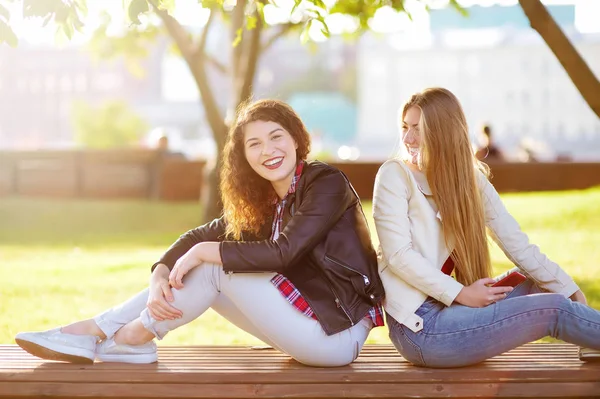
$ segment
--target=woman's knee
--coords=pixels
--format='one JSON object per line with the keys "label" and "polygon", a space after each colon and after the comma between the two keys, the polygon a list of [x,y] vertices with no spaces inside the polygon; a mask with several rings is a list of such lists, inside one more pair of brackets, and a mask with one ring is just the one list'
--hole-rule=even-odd
{"label": "woman's knee", "polygon": [[201,292],[205,293],[212,290],[216,292],[217,285],[215,281],[214,264],[202,263],[202,264],[189,271],[183,278],[183,288],[179,289],[170,288],[173,294],[173,301],[171,305],[178,308],[184,313],[185,309],[179,308],[194,302],[194,299],[200,291]]}
{"label": "woman's knee", "polygon": [[530,297],[533,298],[540,310],[548,309],[565,310],[571,307],[572,303],[568,297],[567,299],[564,295],[555,293],[543,293],[541,294],[535,294]]}

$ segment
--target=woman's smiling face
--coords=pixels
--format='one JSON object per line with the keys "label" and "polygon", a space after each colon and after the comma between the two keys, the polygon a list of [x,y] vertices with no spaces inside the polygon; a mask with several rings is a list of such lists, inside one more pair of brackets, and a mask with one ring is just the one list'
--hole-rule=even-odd
{"label": "woman's smiling face", "polygon": [[297,160],[296,152],[297,145],[290,133],[277,123],[270,121],[254,121],[247,124],[244,128],[244,149],[246,159],[251,167],[258,175],[271,182],[276,192],[281,199],[287,194],[296,168]]}

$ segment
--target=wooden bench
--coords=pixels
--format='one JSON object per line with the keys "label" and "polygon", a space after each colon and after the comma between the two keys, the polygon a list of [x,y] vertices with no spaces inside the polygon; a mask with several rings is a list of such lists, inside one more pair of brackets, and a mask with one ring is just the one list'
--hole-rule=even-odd
{"label": "wooden bench", "polygon": [[576,347],[566,344],[529,344],[475,366],[457,369],[430,369],[411,366],[389,345],[367,345],[357,360],[350,366],[329,369],[305,367],[273,349],[260,350],[244,347],[209,346],[199,347],[160,347],[158,364],[140,365],[99,363],[88,366],[42,361],[27,354],[14,345],[0,346],[0,397],[23,398],[107,398],[271,398],[282,397],[305,398],[410,398],[455,398],[490,397],[513,398],[540,397],[551,398],[600,396],[600,363],[585,363],[578,360]]}

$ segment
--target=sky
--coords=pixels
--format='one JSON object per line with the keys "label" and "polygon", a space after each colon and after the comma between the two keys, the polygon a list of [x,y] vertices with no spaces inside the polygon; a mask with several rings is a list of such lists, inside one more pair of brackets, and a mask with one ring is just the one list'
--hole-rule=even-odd
{"label": "sky", "polygon": [[[400,14],[387,7],[380,9],[371,22],[371,28],[378,32],[392,32],[400,30],[413,31],[425,31],[429,29],[429,17],[422,4],[414,0],[407,0],[407,8],[413,16],[412,23],[405,14]],[[84,32],[73,37],[72,44],[78,44],[85,42],[100,22],[99,11],[106,9],[111,13],[113,22],[112,27],[115,33],[127,26],[122,0],[87,0],[89,12],[86,18]],[[11,11],[11,25],[19,37],[33,44],[43,44],[52,45],[56,44],[53,32],[53,27],[42,28],[39,20],[23,20],[20,16],[20,7],[15,6]],[[545,0],[545,4],[576,4],[575,26],[578,30],[585,33],[600,32],[600,0]],[[200,28],[206,21],[209,13],[199,5],[197,0],[176,0],[177,7],[174,15],[182,24],[191,26],[195,25]],[[277,7],[270,5],[265,8],[265,17],[270,23],[287,21],[295,0],[276,0]],[[339,15],[328,16],[327,22],[331,32],[335,34],[356,29],[356,22],[351,18]],[[516,5],[518,0],[460,0],[461,5],[468,6],[474,5],[489,6],[497,4],[506,5]],[[318,24],[314,24],[310,33],[313,40],[319,41],[324,39]],[[445,4],[448,0],[428,0],[435,6]],[[325,0],[326,4],[332,0]]]}

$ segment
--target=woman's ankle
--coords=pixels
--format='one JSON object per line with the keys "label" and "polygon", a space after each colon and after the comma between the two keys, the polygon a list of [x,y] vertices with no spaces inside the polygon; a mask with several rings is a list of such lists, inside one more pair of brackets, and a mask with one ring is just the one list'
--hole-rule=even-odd
{"label": "woman's ankle", "polygon": [[142,345],[153,340],[155,336],[147,330],[145,328],[139,319],[137,319],[129,323],[118,330],[114,337],[115,343],[120,344],[137,346],[138,345]]}
{"label": "woman's ankle", "polygon": [[70,324],[61,328],[61,331],[64,333],[76,335],[91,335],[100,337],[100,339],[104,339],[107,337],[102,330],[98,326],[93,319],[89,319]]}

